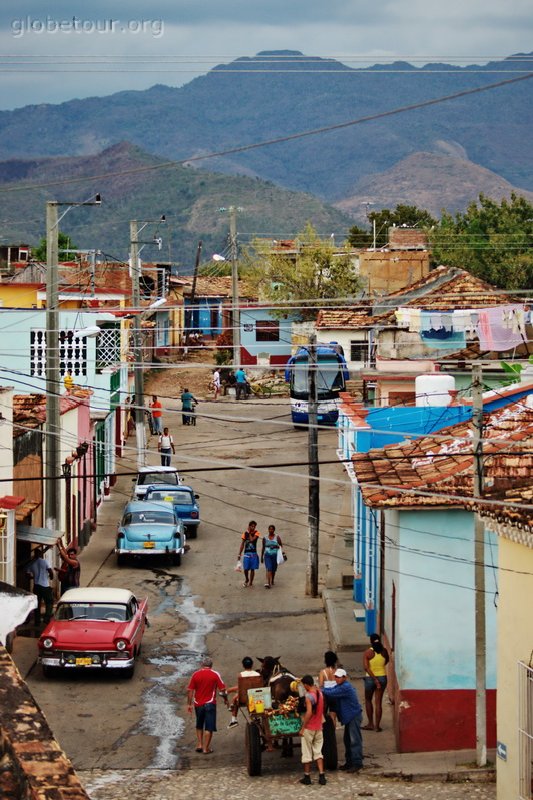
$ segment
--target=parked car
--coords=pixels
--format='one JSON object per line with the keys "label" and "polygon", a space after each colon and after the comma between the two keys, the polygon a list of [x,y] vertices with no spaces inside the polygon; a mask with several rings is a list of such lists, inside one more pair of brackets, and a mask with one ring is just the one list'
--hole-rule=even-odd
{"label": "parked car", "polygon": [[200,523],[200,511],[198,501],[199,497],[190,486],[182,485],[178,487],[174,485],[164,485],[156,484],[147,486],[144,498],[147,501],[161,501],[173,503],[175,510],[185,526],[185,532],[187,537],[192,539],[196,538],[198,527]]}
{"label": "parked car", "polygon": [[125,677],[133,677],[136,656],[140,653],[142,639],[147,623],[147,600],[138,601],[131,591],[114,588],[90,587],[68,589],[60,599],[53,618],[47,625],[38,641],[39,659],[44,675],[49,675],[54,669],[79,669],[121,670]]}
{"label": "parked car", "polygon": [[122,564],[128,555],[147,556],[167,555],[175,565],[180,565],[182,556],[185,551],[185,537],[183,523],[179,518],[173,504],[169,502],[149,502],[142,500],[136,500],[128,503],[125,507],[122,519],[118,526],[116,545],[117,563]]}
{"label": "parked car", "polygon": [[132,480],[135,484],[134,489],[134,497],[138,499],[142,498],[146,491],[147,485],[161,484],[178,486],[182,483],[178,473],[175,467],[167,466],[146,466],[139,469],[137,477]]}

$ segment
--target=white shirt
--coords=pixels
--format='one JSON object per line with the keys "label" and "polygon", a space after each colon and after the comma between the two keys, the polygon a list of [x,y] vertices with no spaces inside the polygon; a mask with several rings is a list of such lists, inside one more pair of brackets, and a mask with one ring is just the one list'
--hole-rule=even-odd
{"label": "white shirt", "polygon": [[218,371],[214,371],[213,376],[213,383],[216,387],[220,388],[220,374]]}
{"label": "white shirt", "polygon": [[159,442],[161,449],[172,449],[173,439],[171,434],[167,435],[161,434],[159,438]]}

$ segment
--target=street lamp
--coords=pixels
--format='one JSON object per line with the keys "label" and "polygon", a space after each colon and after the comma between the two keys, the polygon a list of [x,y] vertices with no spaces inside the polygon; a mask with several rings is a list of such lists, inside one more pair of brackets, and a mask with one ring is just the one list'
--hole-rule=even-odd
{"label": "street lamp", "polygon": [[[101,194],[95,194],[85,201],[68,203],[55,201],[46,201],[46,243],[47,259],[46,314],[46,419],[45,432],[46,436],[45,489],[45,526],[54,532],[58,532],[60,493],[55,483],[60,474],[60,375],[59,362],[58,253],[59,223],[73,207],[101,205]],[[65,211],[58,217],[58,208],[66,206]]]}

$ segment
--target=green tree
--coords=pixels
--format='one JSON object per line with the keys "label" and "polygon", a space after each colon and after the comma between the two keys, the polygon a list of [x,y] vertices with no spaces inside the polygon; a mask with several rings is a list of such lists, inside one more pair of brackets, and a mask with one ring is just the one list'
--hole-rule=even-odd
{"label": "green tree", "polygon": [[[58,236],[58,246],[59,254],[58,258],[60,262],[72,260],[74,254],[68,252],[68,250],[74,250],[78,249],[68,235],[59,231]],[[32,256],[34,260],[45,263],[47,258],[46,253],[46,237],[42,237],[37,248],[32,249]]]}
{"label": "green tree", "polygon": [[[410,205],[398,204],[394,210],[385,208],[378,211],[372,211],[367,215],[373,230],[375,222],[376,240],[376,247],[380,248],[388,244],[388,228],[394,226],[400,226],[415,227],[426,230],[438,223],[427,210]],[[373,245],[373,232],[366,231],[355,224],[349,231],[348,238],[348,243],[354,247],[368,247]]]}
{"label": "green tree", "polygon": [[[317,306],[335,305],[355,296],[360,288],[355,266],[347,248],[335,246],[329,239],[324,240],[319,237],[312,225],[308,223],[305,229],[297,235],[293,253],[280,253],[272,250],[271,243],[256,239],[252,244],[253,250],[245,253],[242,263],[241,275],[263,300],[284,306],[289,303],[296,309],[302,318],[315,317]],[[272,313],[282,316],[288,310],[284,307]]]}
{"label": "green tree", "polygon": [[465,212],[452,215],[444,211],[440,221],[429,234],[434,260],[447,265],[462,267],[478,277],[499,287],[510,289],[533,289],[533,254],[531,248],[533,237],[533,205],[524,198],[513,193],[509,200],[504,199],[499,203],[481,194],[478,201],[471,203]]}

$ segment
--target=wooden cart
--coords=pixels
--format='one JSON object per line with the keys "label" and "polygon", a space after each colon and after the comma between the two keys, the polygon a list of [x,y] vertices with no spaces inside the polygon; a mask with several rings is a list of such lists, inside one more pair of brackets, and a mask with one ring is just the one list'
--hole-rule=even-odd
{"label": "wooden cart", "polygon": [[[262,678],[248,677],[250,678],[239,678],[239,701],[247,721],[245,731],[245,746],[247,770],[250,776],[260,776],[262,769],[262,756],[274,739],[281,742],[281,753],[286,756],[292,756],[295,746],[300,746],[299,739],[299,732],[301,725],[301,716],[296,711],[285,714],[276,714],[270,715],[267,708],[261,713],[249,710],[248,705],[248,689],[260,688],[262,684]],[[337,769],[338,760],[335,727],[330,715],[326,715],[323,727],[324,742],[323,748],[324,768],[330,770]]]}

